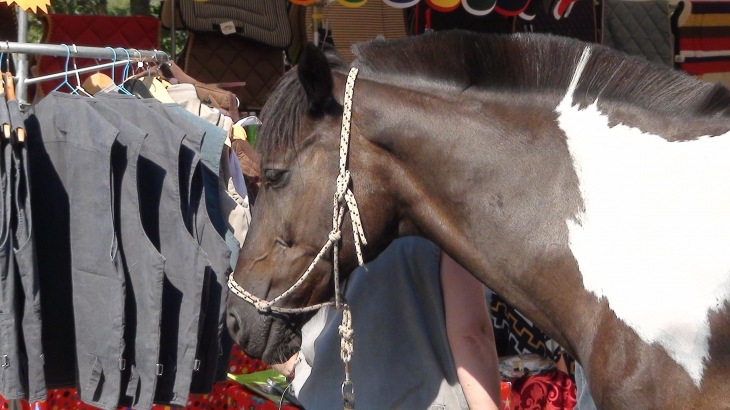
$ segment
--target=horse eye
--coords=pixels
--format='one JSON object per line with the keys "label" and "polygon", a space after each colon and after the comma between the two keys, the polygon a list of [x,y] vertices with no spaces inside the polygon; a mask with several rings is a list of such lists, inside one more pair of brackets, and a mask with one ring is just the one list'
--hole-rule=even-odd
{"label": "horse eye", "polygon": [[284,172],[285,171],[274,169],[269,169],[265,171],[265,173],[266,179],[273,182],[278,180],[283,176]]}
{"label": "horse eye", "polygon": [[264,171],[265,181],[268,184],[272,185],[272,187],[277,188],[281,183],[283,178],[287,172],[286,170],[276,169],[268,169]]}

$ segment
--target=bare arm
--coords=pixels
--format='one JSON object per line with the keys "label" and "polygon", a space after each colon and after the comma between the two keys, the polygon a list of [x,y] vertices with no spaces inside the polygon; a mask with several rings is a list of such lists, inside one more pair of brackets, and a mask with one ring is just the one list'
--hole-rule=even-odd
{"label": "bare arm", "polygon": [[484,285],[442,251],[441,258],[441,282],[445,308],[447,336],[455,363],[459,380],[471,410],[496,410],[501,408],[498,361],[492,326],[486,301]]}

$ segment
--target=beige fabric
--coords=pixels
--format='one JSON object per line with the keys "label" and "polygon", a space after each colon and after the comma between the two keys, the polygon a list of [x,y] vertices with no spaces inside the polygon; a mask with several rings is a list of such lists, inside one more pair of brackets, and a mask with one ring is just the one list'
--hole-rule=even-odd
{"label": "beige fabric", "polygon": [[230,152],[229,148],[224,146],[220,162],[220,174],[219,178],[221,210],[228,227],[241,246],[243,246],[251,220],[251,214],[249,205],[247,199],[241,197],[235,189],[229,164],[229,160]]}
{"label": "beige fabric", "polygon": [[229,117],[223,114],[217,109],[209,107],[201,102],[198,98],[196,89],[194,85],[181,83],[168,86],[167,91],[171,98],[180,105],[187,111],[192,113],[200,117],[210,123],[215,125],[229,133],[233,124],[233,120]]}
{"label": "beige fabric", "polygon": [[197,93],[194,84],[180,83],[168,86],[168,92],[170,95],[176,102],[189,100],[198,99]]}
{"label": "beige fabric", "polygon": [[[323,8],[324,19],[323,24],[329,24],[337,51],[350,63],[354,58],[350,48],[353,44],[374,39],[380,35],[388,39],[394,39],[406,37],[406,29],[403,14],[403,10],[394,8],[381,1],[369,1],[359,8],[347,8],[336,2]],[[308,6],[306,17],[308,42],[313,40],[312,8]]]}

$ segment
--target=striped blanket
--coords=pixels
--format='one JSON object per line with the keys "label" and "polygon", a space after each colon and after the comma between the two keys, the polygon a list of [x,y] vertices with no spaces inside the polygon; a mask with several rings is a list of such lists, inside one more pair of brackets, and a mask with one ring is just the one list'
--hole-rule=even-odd
{"label": "striped blanket", "polygon": [[730,1],[684,1],[684,9],[679,17],[677,33],[679,48],[679,65],[682,70],[708,81],[719,81],[730,87]]}

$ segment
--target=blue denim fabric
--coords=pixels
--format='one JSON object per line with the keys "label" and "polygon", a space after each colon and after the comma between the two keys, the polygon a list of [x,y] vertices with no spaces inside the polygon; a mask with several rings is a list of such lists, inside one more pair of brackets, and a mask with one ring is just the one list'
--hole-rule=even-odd
{"label": "blue denim fabric", "polygon": [[[48,383],[73,381],[76,369],[80,397],[84,402],[106,409],[115,409],[119,398],[122,356],[124,348],[123,327],[125,279],[121,269],[112,209],[111,149],[119,132],[86,103],[82,97],[52,93],[35,107],[35,117],[38,127],[29,126],[27,143],[29,151],[32,183],[31,196],[34,213],[33,227],[37,233],[41,228],[44,233],[36,238],[40,284],[43,296],[41,303],[44,318],[42,339],[46,356],[46,377]],[[67,310],[69,301],[72,305],[72,314]],[[73,327],[67,330],[69,322]]]}
{"label": "blue denim fabric", "polygon": [[[24,301],[20,318],[25,352],[21,359],[26,379],[22,382],[27,384],[26,398],[31,402],[45,400],[47,396],[47,390],[43,365],[44,357],[41,336],[42,326],[39,284],[32,220],[30,193],[30,177],[28,165],[28,153],[25,144],[16,144],[13,154],[15,166],[15,192],[14,199],[16,226],[15,233],[14,252],[23,292],[22,297]],[[24,126],[17,101],[12,101],[8,103],[12,115],[13,129],[17,129],[18,125]]]}
{"label": "blue denim fabric", "polygon": [[126,283],[125,314],[125,348],[121,388],[122,395],[121,404],[142,409],[151,408],[157,382],[156,365],[159,356],[160,340],[160,331],[165,258],[158,252],[145,233],[140,216],[140,203],[137,171],[140,151],[147,134],[130,122],[124,119],[98,99],[88,99],[87,101],[95,110],[120,131],[116,141],[112,148],[112,164],[114,180],[114,200],[115,230],[118,234],[121,263]]}
{"label": "blue denim fabric", "polygon": [[[210,281],[209,306],[201,342],[202,347],[198,356],[201,361],[201,370],[194,375],[192,391],[204,393],[211,391],[214,380],[225,380],[232,343],[226,330],[225,317],[225,308],[228,294],[227,279],[232,270],[231,255],[234,250],[238,253],[239,245],[231,233],[227,231],[220,206],[218,176],[222,150],[226,134],[223,130],[188,112],[177,104],[165,105],[168,114],[178,118],[176,123],[183,124],[187,127],[200,127],[205,134],[201,148],[201,167],[197,168],[202,178],[204,189],[199,197],[199,207],[195,211],[196,229],[194,235],[208,255],[214,276]],[[228,236],[234,240],[229,242]],[[216,336],[210,339],[211,334]]]}
{"label": "blue denim fabric", "polygon": [[195,364],[203,294],[206,272],[210,269],[207,256],[187,230],[182,209],[185,198],[181,196],[179,166],[185,134],[165,117],[150,109],[148,103],[133,97],[100,93],[94,96],[121,116],[149,133],[142,146],[138,165],[140,204],[142,223],[148,237],[165,258],[160,350],[159,365],[160,374],[157,381],[155,401],[183,406],[187,401]]}

